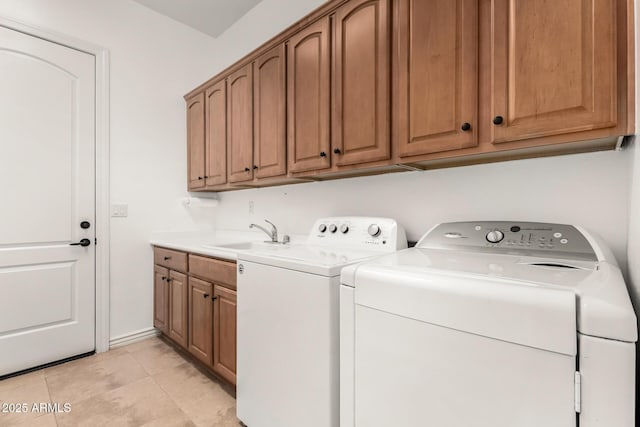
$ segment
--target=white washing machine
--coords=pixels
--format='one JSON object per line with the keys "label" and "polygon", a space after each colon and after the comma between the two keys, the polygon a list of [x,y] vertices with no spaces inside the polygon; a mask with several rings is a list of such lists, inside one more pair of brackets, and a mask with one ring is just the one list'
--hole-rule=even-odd
{"label": "white washing machine", "polygon": [[393,219],[361,217],[320,218],[314,225],[305,244],[267,245],[238,256],[237,369],[237,416],[248,427],[337,427],[339,423],[339,295],[341,269],[345,266],[407,247],[406,235],[403,229]]}
{"label": "white washing machine", "polygon": [[621,273],[609,249],[597,238],[577,226],[522,222],[464,222],[438,225],[426,234],[416,247],[343,269],[341,292],[341,427],[435,426],[440,427],[570,427],[634,427],[636,317]]}

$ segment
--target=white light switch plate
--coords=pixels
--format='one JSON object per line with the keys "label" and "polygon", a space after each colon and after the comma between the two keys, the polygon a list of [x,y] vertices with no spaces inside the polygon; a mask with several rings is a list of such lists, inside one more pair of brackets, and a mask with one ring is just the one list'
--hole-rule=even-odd
{"label": "white light switch plate", "polygon": [[127,217],[128,215],[128,205],[126,204],[113,204],[111,207],[111,216],[114,217]]}

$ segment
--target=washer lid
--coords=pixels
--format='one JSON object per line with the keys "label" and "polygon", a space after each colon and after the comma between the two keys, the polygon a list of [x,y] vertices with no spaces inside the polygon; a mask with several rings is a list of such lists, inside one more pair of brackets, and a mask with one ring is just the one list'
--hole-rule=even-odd
{"label": "washer lid", "polygon": [[344,266],[359,262],[380,254],[378,251],[349,250],[324,246],[316,246],[303,244],[279,245],[268,246],[238,254],[238,261],[249,261],[304,272],[331,277],[340,275],[341,270]]}
{"label": "washer lid", "polygon": [[637,340],[636,318],[620,270],[609,263],[471,252],[440,249],[425,249],[413,248],[378,258],[359,265],[355,273],[356,303],[439,325],[563,353],[570,354],[575,343],[576,330],[586,335],[632,342]]}

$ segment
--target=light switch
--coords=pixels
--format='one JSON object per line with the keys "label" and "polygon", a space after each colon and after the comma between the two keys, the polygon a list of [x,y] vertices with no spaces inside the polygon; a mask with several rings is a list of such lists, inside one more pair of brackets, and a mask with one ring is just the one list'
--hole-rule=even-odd
{"label": "light switch", "polygon": [[128,204],[113,204],[111,207],[111,216],[114,217],[127,217],[128,215]]}

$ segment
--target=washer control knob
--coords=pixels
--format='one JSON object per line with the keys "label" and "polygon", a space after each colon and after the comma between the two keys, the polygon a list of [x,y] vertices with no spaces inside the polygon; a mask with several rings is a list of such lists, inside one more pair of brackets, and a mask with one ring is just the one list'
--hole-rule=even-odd
{"label": "washer control knob", "polygon": [[375,224],[371,224],[368,228],[368,232],[370,236],[375,237],[379,236],[381,233],[381,229],[379,225]]}
{"label": "washer control knob", "polygon": [[503,240],[504,236],[503,232],[502,232],[498,230],[494,230],[489,232],[488,232],[486,236],[486,240],[491,243],[498,243]]}
{"label": "washer control knob", "polygon": [[327,230],[327,226],[325,224],[321,224],[318,226],[318,230],[322,233],[323,233]]}
{"label": "washer control knob", "polygon": [[344,234],[346,234],[349,230],[349,226],[346,224],[342,224],[340,227],[340,231]]}
{"label": "washer control knob", "polygon": [[329,227],[329,231],[332,233],[335,233],[337,230],[337,226],[335,224],[331,224]]}

